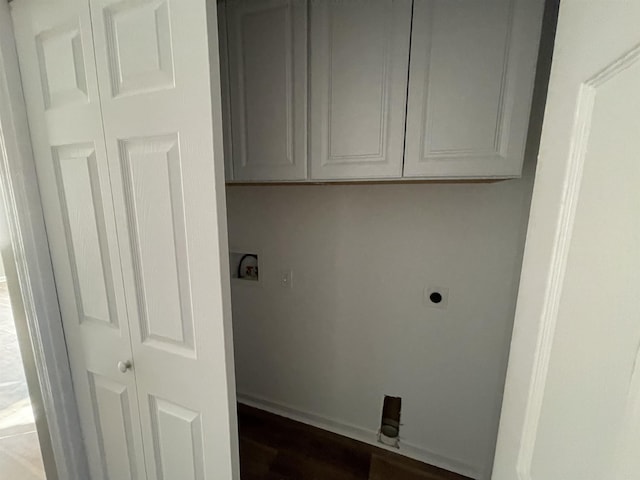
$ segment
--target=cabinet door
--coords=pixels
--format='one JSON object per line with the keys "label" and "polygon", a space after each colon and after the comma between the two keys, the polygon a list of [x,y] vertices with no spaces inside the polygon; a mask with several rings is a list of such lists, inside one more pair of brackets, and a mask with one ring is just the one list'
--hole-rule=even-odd
{"label": "cabinet door", "polygon": [[318,0],[311,3],[310,67],[310,134],[311,178],[316,179],[334,179],[400,177],[402,172],[406,99],[411,21],[411,0],[372,0],[365,2],[353,1]]}
{"label": "cabinet door", "polygon": [[11,5],[17,48],[40,192],[71,369],[91,478],[95,480],[146,480],[135,377],[134,371],[120,372],[117,362],[131,360],[130,332],[124,293],[95,67],[89,6],[86,0],[22,0]]}
{"label": "cabinet door", "polygon": [[231,102],[232,148],[235,180],[298,180],[307,178],[307,0],[228,0],[227,5],[227,24]]}
{"label": "cabinet door", "polygon": [[105,135],[130,329],[148,480],[203,480],[239,478],[230,317],[230,292],[224,187],[219,68],[208,56],[217,57],[217,37],[214,30],[209,46],[207,24],[215,25],[216,3],[200,0],[90,0]]}
{"label": "cabinet door", "polygon": [[543,7],[543,0],[459,0],[420,0],[415,2],[413,24],[404,173],[405,177],[441,177],[454,178],[511,177],[520,176],[527,133]]}

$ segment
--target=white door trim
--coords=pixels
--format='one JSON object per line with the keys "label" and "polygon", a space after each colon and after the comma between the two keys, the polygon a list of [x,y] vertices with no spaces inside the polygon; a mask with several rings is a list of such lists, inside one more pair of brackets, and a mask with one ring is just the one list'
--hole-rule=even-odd
{"label": "white door trim", "polygon": [[0,1],[0,181],[15,264],[8,272],[15,271],[22,296],[21,301],[25,312],[14,312],[14,316],[23,314],[28,324],[42,399],[53,451],[53,459],[43,452],[49,480],[55,480],[50,472],[56,472],[59,480],[87,480],[89,475],[71,377],[40,199],[15,46],[12,23],[8,3]]}

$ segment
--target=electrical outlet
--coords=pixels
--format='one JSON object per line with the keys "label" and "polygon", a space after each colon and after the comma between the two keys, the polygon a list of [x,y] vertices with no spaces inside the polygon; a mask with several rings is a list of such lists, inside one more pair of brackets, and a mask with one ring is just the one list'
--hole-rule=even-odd
{"label": "electrical outlet", "polygon": [[424,290],[424,297],[423,299],[425,306],[441,309],[445,310],[448,306],[449,294],[449,289],[445,287],[435,287],[427,286]]}
{"label": "electrical outlet", "polygon": [[291,289],[293,286],[293,275],[292,270],[282,270],[281,272],[280,279],[280,283],[283,288],[286,288]]}

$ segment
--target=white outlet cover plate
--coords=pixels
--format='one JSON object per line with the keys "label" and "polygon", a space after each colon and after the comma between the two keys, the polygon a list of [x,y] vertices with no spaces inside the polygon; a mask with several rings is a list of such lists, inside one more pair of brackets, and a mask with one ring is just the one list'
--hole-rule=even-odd
{"label": "white outlet cover plate", "polygon": [[[423,299],[424,305],[428,307],[435,308],[443,310],[448,307],[449,297],[449,289],[446,287],[431,286],[427,286],[424,290],[424,295]],[[434,303],[430,298],[432,293],[438,293],[442,296],[442,300],[438,303]]]}
{"label": "white outlet cover plate", "polygon": [[283,288],[287,288],[291,289],[293,286],[293,275],[292,270],[282,270],[281,272],[280,279],[280,283]]}

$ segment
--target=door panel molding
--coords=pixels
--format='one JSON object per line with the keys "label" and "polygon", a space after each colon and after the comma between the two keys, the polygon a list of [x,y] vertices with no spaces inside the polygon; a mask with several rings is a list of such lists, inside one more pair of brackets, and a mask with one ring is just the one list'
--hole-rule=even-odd
{"label": "door panel molding", "polygon": [[[98,176],[95,154],[95,146],[91,143],[70,145],[54,146],[52,154],[58,192],[61,205],[63,226],[67,239],[69,260],[72,272],[79,322],[90,321],[118,329],[118,318],[112,306],[115,302],[110,261],[104,258],[108,251]],[[80,263],[75,251],[83,254]],[[72,162],[80,165],[66,166]]]}
{"label": "door panel molding", "polygon": [[[328,93],[327,128],[327,157],[322,159],[322,165],[346,163],[356,159],[360,162],[369,162],[374,163],[385,162],[388,154],[389,122],[392,110],[390,91],[393,71],[394,53],[393,47],[395,39],[392,22],[384,22],[382,35],[384,38],[379,53],[378,75],[368,75],[369,78],[379,76],[379,81],[378,103],[375,109],[378,119],[378,142],[368,142],[364,145],[358,145],[359,149],[363,147],[375,147],[368,151],[354,152],[340,151],[335,145],[334,138],[345,132],[344,124],[340,127],[334,125],[334,120],[341,115],[334,115],[334,110],[341,108],[341,102],[333,102],[334,78],[342,69],[334,67],[333,62],[342,47],[335,48],[335,12],[330,4],[326,28],[324,34],[328,40],[327,50],[328,64],[326,83],[324,87]],[[391,12],[392,6],[388,6],[387,14]],[[343,148],[348,148],[352,145],[342,145]]]}
{"label": "door panel molding", "polygon": [[153,443],[155,454],[157,475],[159,480],[167,480],[175,478],[180,478],[186,480],[205,480],[204,474],[205,470],[203,462],[202,426],[200,413],[155,396],[150,395],[149,399],[152,416]]}
{"label": "door panel molding", "polygon": [[[85,103],[89,102],[84,62],[83,45],[80,37],[79,22],[77,18],[67,23],[42,32],[36,36],[36,43],[44,100],[46,109],[54,108],[76,102]],[[55,53],[61,54],[57,59],[51,59],[49,55]],[[60,52],[62,46],[66,52]]]}
{"label": "door panel molding", "polygon": [[[488,138],[489,142],[486,146],[432,148],[433,140],[433,129],[434,115],[431,109],[433,93],[431,88],[432,78],[428,71],[426,75],[424,90],[426,99],[422,104],[424,129],[421,133],[421,153],[419,158],[423,161],[461,157],[473,158],[482,157],[505,157],[507,146],[503,140],[508,137],[513,111],[505,108],[513,103],[513,73],[510,67],[516,59],[512,58],[512,34],[514,27],[515,4],[517,0],[510,0],[507,4],[507,19],[502,48],[504,52],[501,60],[502,70],[500,77],[499,99],[495,117],[489,124],[495,122],[495,127],[492,135]],[[433,24],[434,20],[434,4],[428,6],[430,10],[429,21],[431,25],[428,29],[427,38],[427,65],[430,63],[434,32]],[[507,98],[511,98],[511,102],[507,102]]]}
{"label": "door panel molding", "polygon": [[364,12],[357,3],[341,2],[310,2],[310,179],[317,180],[372,178],[401,178],[404,149],[406,101],[410,48],[411,20],[411,1],[376,0]]}
{"label": "door panel molding", "polygon": [[[112,95],[116,97],[143,92],[171,88],[175,87],[175,78],[171,34],[169,22],[169,0],[153,0],[139,1],[125,0],[108,6],[104,10],[104,14],[110,70]],[[137,48],[131,48],[134,44]]]}
{"label": "door panel molding", "polygon": [[127,386],[92,372],[88,372],[93,409],[98,433],[98,443],[101,454],[103,474],[105,479],[132,480],[147,480],[143,472],[137,472],[136,457],[142,453],[137,452],[133,434],[134,423],[131,414],[133,409],[137,409],[137,405],[132,405]]}
{"label": "door panel molding", "polygon": [[[136,285],[142,341],[148,345],[192,358],[196,358],[188,254],[181,156],[178,134],[172,134],[163,136],[139,138],[119,141],[119,147],[126,206],[131,235],[131,247],[135,265]],[[156,261],[161,250],[163,262]]]}

